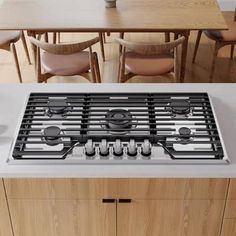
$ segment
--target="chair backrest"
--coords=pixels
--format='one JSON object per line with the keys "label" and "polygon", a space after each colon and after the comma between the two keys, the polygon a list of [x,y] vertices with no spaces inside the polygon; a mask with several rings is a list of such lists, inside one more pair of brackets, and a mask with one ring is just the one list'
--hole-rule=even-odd
{"label": "chair backrest", "polygon": [[115,40],[119,43],[124,47],[129,50],[136,53],[141,54],[153,55],[158,54],[168,53],[179,45],[183,43],[185,39],[185,37],[183,36],[178,39],[174,41],[165,43],[158,44],[154,44],[140,43],[128,41],[118,38]]}
{"label": "chair backrest", "polygon": [[99,42],[99,37],[97,37],[95,38],[84,42],[72,44],[52,44],[41,41],[36,39],[32,37],[30,37],[30,39],[31,43],[32,43],[41,49],[45,50],[47,52],[54,54],[62,54],[66,55],[67,54],[71,54],[83,51],[84,50],[91,47],[94,44],[98,42]]}

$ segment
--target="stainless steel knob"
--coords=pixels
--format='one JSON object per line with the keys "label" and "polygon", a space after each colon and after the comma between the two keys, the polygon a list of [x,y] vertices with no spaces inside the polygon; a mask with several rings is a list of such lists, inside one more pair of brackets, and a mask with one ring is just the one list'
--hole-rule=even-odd
{"label": "stainless steel knob", "polygon": [[142,145],[141,150],[141,154],[146,157],[149,157],[151,154],[151,150],[152,148],[150,143],[148,139],[145,139],[143,144]]}
{"label": "stainless steel knob", "polygon": [[102,139],[101,144],[100,142],[100,146],[99,149],[100,147],[100,152],[99,152],[101,156],[108,156],[109,154],[109,146],[106,140],[107,139]]}
{"label": "stainless steel knob", "polygon": [[95,154],[95,147],[92,140],[90,138],[85,145],[85,154],[88,156],[94,156]]}
{"label": "stainless steel knob", "polygon": [[120,140],[121,139],[117,139],[113,146],[113,153],[115,156],[119,156],[123,155],[123,146]]}
{"label": "stainless steel knob", "polygon": [[129,143],[128,144],[127,149],[127,153],[128,155],[133,157],[137,155],[137,148],[136,143],[134,139],[131,139]]}

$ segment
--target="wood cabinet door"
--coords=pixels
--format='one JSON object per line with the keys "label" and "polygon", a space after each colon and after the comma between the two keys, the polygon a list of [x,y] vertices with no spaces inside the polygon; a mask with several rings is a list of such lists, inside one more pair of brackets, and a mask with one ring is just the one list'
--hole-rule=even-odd
{"label": "wood cabinet door", "polygon": [[20,199],[10,199],[9,202],[13,226],[15,236],[89,236],[116,236],[116,203],[102,203],[102,201],[96,200],[39,200],[31,199],[24,200]]}
{"label": "wood cabinet door", "polygon": [[223,224],[221,236],[235,236],[236,234],[236,220],[234,219],[224,219]]}
{"label": "wood cabinet door", "polygon": [[178,236],[219,236],[223,215],[224,201],[220,200],[139,200],[128,203],[118,203],[117,210],[117,236],[169,236],[173,235]]}
{"label": "wood cabinet door", "polygon": [[0,236],[12,236],[12,232],[10,220],[7,204],[5,196],[5,194],[3,186],[2,179],[0,179]]}

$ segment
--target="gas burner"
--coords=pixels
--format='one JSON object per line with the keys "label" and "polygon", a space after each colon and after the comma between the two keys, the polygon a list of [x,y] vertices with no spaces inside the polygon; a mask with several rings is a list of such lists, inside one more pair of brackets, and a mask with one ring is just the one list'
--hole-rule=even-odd
{"label": "gas burner", "polygon": [[67,101],[65,100],[67,99],[49,99],[48,104],[47,102],[48,107],[46,111],[46,114],[51,117],[51,116],[56,115],[60,115],[65,116],[66,113],[70,110],[71,110],[71,108],[67,106],[69,105]]}
{"label": "gas burner", "polygon": [[179,137],[178,139],[180,140],[182,144],[187,144],[189,140],[190,141],[192,138],[190,137],[191,133],[191,129],[187,127],[183,127],[179,128],[178,132],[180,136]]}
{"label": "gas burner", "polygon": [[59,144],[59,142],[61,139],[59,135],[61,134],[61,129],[59,127],[55,126],[50,126],[46,128],[42,131],[42,134],[45,136],[41,138],[43,139],[41,140],[46,141],[47,144],[51,146],[54,146]]}
{"label": "gas burner", "polygon": [[[113,129],[130,129],[132,126],[132,116],[130,112],[126,110],[122,109],[114,109],[109,111],[108,111],[106,115],[106,121],[107,123],[106,128]],[[111,130],[111,132],[118,133],[126,133],[126,131],[120,130]]]}
{"label": "gas burner", "polygon": [[191,111],[190,102],[188,100],[180,99],[174,99],[176,100],[172,100],[169,105],[170,107],[170,111],[172,112],[173,116],[178,115],[188,115]]}
{"label": "gas burner", "polygon": [[191,129],[190,129],[187,127],[182,127],[177,131],[179,131],[180,137],[183,139],[188,139],[191,137],[189,137],[191,133]]}

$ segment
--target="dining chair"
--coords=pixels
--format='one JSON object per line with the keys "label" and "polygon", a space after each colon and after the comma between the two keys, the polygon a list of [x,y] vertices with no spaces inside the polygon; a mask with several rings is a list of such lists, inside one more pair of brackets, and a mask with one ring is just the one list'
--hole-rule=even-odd
{"label": "dining chair", "polygon": [[14,60],[16,67],[17,73],[20,83],[22,83],[22,77],[19,62],[17,53],[15,43],[21,39],[23,44],[24,49],[27,57],[28,63],[31,64],[29,53],[26,41],[25,36],[23,31],[0,31],[0,49],[8,51],[13,53]]}
{"label": "dining chair", "polygon": [[[79,43],[71,44],[52,44],[44,42],[34,38],[35,37],[30,37],[30,42],[37,47],[36,57],[36,69],[37,81],[40,83],[44,82],[46,83],[48,79],[54,76],[69,76],[80,75],[92,82],[101,82],[99,66],[97,55],[97,53],[92,51],[92,47],[95,43],[99,42],[99,37],[83,42]],[[92,79],[88,73],[90,69],[92,76]],[[89,51],[84,51],[85,49],[89,49]]]}
{"label": "dining chair", "polygon": [[220,49],[225,46],[230,45],[231,45],[230,58],[232,61],[234,54],[234,49],[236,42],[236,7],[235,9],[234,15],[234,19],[233,21],[228,23],[228,30],[209,30],[201,31],[203,30],[198,31],[195,47],[193,55],[192,63],[195,63],[195,61],[201,38],[202,32],[210,39],[215,41],[214,51],[212,64],[210,72],[210,82],[212,82],[215,68],[216,60],[218,53],[219,49]]}
{"label": "dining chair", "polygon": [[[105,33],[99,32],[98,34],[100,45],[101,51],[101,55],[104,62],[105,60],[105,51],[104,44],[106,39],[105,37]],[[55,44],[58,43],[56,42],[61,43],[61,32],[53,32],[53,43]]]}
{"label": "dining chair", "polygon": [[125,82],[133,77],[137,75],[146,76],[159,76],[167,74],[174,72],[176,82],[180,82],[180,74],[179,69],[180,59],[178,50],[178,46],[182,45],[185,39],[183,36],[178,39],[174,41],[160,44],[153,44],[139,43],[128,41],[118,38],[116,40],[122,47],[119,66],[119,74],[118,79],[120,83]]}

